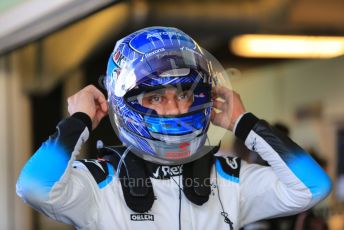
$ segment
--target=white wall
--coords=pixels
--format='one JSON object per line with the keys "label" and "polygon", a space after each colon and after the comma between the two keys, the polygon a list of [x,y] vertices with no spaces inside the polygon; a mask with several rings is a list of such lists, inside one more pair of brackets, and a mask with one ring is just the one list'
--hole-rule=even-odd
{"label": "white wall", "polygon": [[[291,135],[294,140],[302,146],[307,148],[312,147],[319,151],[322,156],[327,158],[329,162],[329,173],[334,177],[336,164],[335,133],[340,123],[344,123],[344,58],[323,60],[291,61],[276,65],[256,69],[241,73],[243,77],[232,80],[233,88],[240,93],[247,110],[251,111],[260,117],[272,122],[281,121],[287,124],[291,129]],[[296,119],[295,115],[297,110],[301,108],[310,106],[316,104],[320,105],[323,116],[300,120]]]}

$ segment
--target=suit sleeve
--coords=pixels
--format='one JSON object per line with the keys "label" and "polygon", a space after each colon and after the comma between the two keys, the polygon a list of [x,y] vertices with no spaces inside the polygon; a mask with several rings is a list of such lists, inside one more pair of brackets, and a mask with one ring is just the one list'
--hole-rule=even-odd
{"label": "suit sleeve", "polygon": [[[58,221],[79,226],[91,226],[97,217],[96,208],[98,202],[97,191],[98,187],[96,182],[87,168],[75,159],[78,154],[83,143],[88,139],[91,122],[90,118],[86,114],[78,113],[60,122],[57,127],[56,132],[45,141],[29,160],[20,173],[17,183],[17,193],[24,201],[37,210]],[[82,210],[88,210],[86,213]]]}
{"label": "suit sleeve", "polygon": [[312,207],[326,197],[331,192],[331,182],[328,176],[309,154],[286,136],[270,127],[268,123],[255,117],[252,113],[246,113],[240,120],[235,130],[235,134],[244,141],[246,146],[251,150],[257,152],[272,167],[266,167],[253,164],[243,164],[240,174],[241,182],[241,196],[240,201],[241,207],[240,214],[242,226],[255,221],[272,217],[291,215],[303,211]]}

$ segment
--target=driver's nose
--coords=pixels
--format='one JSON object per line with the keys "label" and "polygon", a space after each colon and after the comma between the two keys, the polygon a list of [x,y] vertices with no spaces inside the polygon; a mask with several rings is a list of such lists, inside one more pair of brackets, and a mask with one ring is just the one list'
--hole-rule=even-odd
{"label": "driver's nose", "polygon": [[174,98],[169,98],[166,104],[165,105],[164,111],[164,115],[179,115],[180,113],[180,112],[176,98],[172,97]]}

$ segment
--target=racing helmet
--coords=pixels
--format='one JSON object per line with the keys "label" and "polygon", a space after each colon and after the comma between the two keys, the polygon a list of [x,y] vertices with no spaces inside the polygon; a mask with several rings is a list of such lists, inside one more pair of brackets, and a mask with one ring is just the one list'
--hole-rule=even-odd
{"label": "racing helmet", "polygon": [[214,147],[219,144],[219,140],[215,141],[215,145],[210,145],[208,136],[212,106],[212,88],[218,84],[219,78],[224,71],[215,58],[202,48],[189,36],[179,29],[167,27],[148,27],[135,32],[118,41],[108,61],[105,85],[108,93],[109,113],[111,123],[119,138],[133,153],[146,160],[161,164],[170,165],[183,164],[199,158],[210,151]]}

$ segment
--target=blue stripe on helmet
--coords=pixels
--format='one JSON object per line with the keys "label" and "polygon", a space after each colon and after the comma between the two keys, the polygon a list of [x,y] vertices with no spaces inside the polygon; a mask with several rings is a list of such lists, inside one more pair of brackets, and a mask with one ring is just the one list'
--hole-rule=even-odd
{"label": "blue stripe on helmet", "polygon": [[144,119],[148,128],[149,131],[151,132],[168,135],[182,135],[194,132],[195,130],[199,130],[203,128],[205,125],[205,117],[204,113],[196,113],[191,115],[183,117],[173,118],[159,117],[155,117],[145,116]]}

